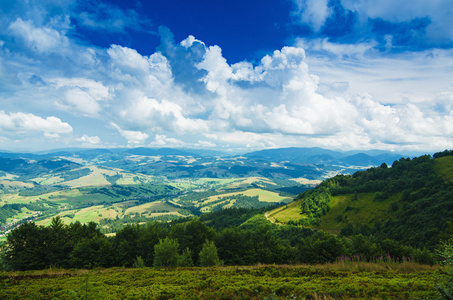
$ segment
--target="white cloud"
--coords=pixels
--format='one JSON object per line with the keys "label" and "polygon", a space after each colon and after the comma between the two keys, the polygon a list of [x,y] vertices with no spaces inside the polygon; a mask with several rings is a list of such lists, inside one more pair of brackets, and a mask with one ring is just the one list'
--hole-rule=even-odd
{"label": "white cloud", "polygon": [[156,134],[155,139],[154,141],[149,144],[149,146],[154,147],[183,147],[187,145],[186,143],[180,140],[173,138],[168,137],[165,135]]}
{"label": "white cloud", "polygon": [[82,137],[74,139],[77,140],[75,141],[81,142],[85,145],[98,145],[101,143],[101,139],[97,136],[89,136],[85,134]]}
{"label": "white cloud", "polygon": [[142,145],[146,140],[149,136],[149,135],[145,133],[140,131],[130,130],[124,130],[114,123],[111,123],[111,126],[117,130],[127,141],[129,146],[135,146]]}
{"label": "white cloud", "polygon": [[159,128],[170,132],[174,132],[182,134],[188,132],[200,132],[207,130],[207,126],[203,120],[199,119],[192,119],[184,116],[183,108],[175,102],[169,101],[164,99],[160,101],[155,99],[151,99],[146,97],[138,97],[140,98],[131,99],[129,105],[119,113],[121,118],[125,122],[129,122],[141,127],[155,130]]}
{"label": "white cloud", "polygon": [[142,15],[140,15],[135,11],[131,9],[124,10],[119,7],[112,4],[99,1],[82,1],[81,4],[83,11],[80,13],[72,16],[78,20],[80,25],[93,30],[99,30],[101,29],[112,32],[124,33],[128,29],[133,29],[139,31],[144,31],[150,24],[152,22]]}
{"label": "white cloud", "polygon": [[447,39],[453,41],[453,22],[451,16],[453,9],[453,2],[449,0],[436,0],[432,1],[416,0],[411,1],[405,0],[383,0],[379,1],[367,0],[341,0],[342,5],[347,9],[358,13],[362,22],[367,22],[367,18],[379,18],[391,22],[408,22],[417,18],[429,18],[430,22],[426,29],[426,35],[428,38],[438,42],[443,42]]}
{"label": "white cloud", "polygon": [[[19,17],[15,22],[11,23],[8,27],[12,34],[17,37],[22,39],[30,49],[41,53],[46,52],[55,52],[60,51],[64,48],[69,47],[69,42],[67,37],[61,34],[56,30],[47,26],[43,27],[37,27],[29,20],[24,21]],[[69,18],[65,19],[66,24],[69,24]]]}
{"label": "white cloud", "polygon": [[300,16],[300,20],[302,23],[309,24],[315,32],[319,31],[325,22],[332,13],[330,8],[328,6],[328,0],[294,0],[297,7],[297,10],[293,13]]}
{"label": "white cloud", "polygon": [[73,129],[68,123],[63,122],[58,118],[52,116],[45,118],[45,119],[30,113],[24,113],[20,112],[16,113],[9,113],[9,114],[2,110],[0,110],[0,129],[4,132],[10,132],[16,134],[28,134],[36,131],[45,133],[48,136],[57,137],[57,134],[71,133]]}
{"label": "white cloud", "polygon": [[97,117],[101,110],[100,101],[106,101],[109,97],[109,89],[101,83],[96,81],[84,78],[57,78],[49,81],[54,84],[56,89],[63,92],[60,99],[57,100],[57,104],[63,108],[86,116]]}
{"label": "white cloud", "polygon": [[[430,40],[431,42],[443,44],[447,41],[453,41],[453,22],[451,16],[453,9],[453,2],[449,0],[436,0],[432,1],[418,0],[411,1],[405,0],[383,0],[379,1],[369,0],[340,0],[340,4],[347,10],[357,14],[359,22],[357,30],[368,30],[370,26],[369,19],[379,19],[394,23],[410,22],[419,19],[428,18],[428,24],[424,32],[412,31],[413,38],[420,38]],[[318,32],[324,25],[332,14],[332,10],[327,0],[293,0],[296,8],[293,13],[300,23],[310,26],[314,32]],[[388,43],[390,36],[386,36]]]}
{"label": "white cloud", "polygon": [[[22,111],[16,107],[26,107],[29,112],[39,111],[54,117],[42,118],[34,114],[0,112],[0,134],[6,138],[24,140],[22,136],[34,132],[54,140],[74,129],[60,119],[70,120],[78,137],[72,140],[72,144],[97,145],[106,140],[121,145],[126,138],[128,146],[147,145],[158,146],[254,149],[293,146],[322,146],[336,148],[350,148],[446,147],[453,143],[453,88],[450,75],[453,67],[453,52],[449,50],[431,50],[423,52],[383,56],[374,50],[376,45],[374,41],[348,45],[333,43],[326,39],[310,40],[297,40],[294,45],[270,53],[254,64],[244,61],[231,65],[223,56],[221,46],[209,46],[192,36],[176,44],[170,30],[161,29],[162,44],[154,54],[143,55],[134,49],[119,45],[111,45],[108,49],[84,46],[66,34],[73,28],[68,18],[22,18],[12,17],[6,22],[8,39],[0,45],[0,99],[3,109],[9,111]],[[299,0],[301,18],[317,32],[331,14],[327,1]],[[355,6],[354,10],[362,15],[377,16],[387,14],[387,20],[401,21],[419,15],[419,9],[401,12],[404,16],[392,16],[385,3],[375,5],[383,11],[368,11],[371,1],[361,1],[363,7]],[[110,18],[102,19],[90,12],[81,17],[83,27],[102,28]],[[94,125],[100,126],[96,136],[81,135]],[[131,24],[115,24],[117,32],[124,32]],[[351,0],[344,6],[358,4]],[[63,51],[63,55],[57,55],[56,50]],[[420,1],[416,1],[414,6],[421,6]],[[109,128],[102,133],[102,126]]]}

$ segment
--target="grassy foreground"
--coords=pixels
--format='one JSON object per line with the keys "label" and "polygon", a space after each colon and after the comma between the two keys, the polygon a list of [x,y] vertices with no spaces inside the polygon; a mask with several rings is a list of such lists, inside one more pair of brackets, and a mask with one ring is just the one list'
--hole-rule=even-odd
{"label": "grassy foreground", "polygon": [[0,273],[0,299],[174,299],[330,299],[432,299],[436,297],[435,284],[442,271],[437,265],[433,267],[407,262],[402,264],[392,263],[340,262],[332,264],[309,266],[282,266],[268,265],[244,267],[183,268],[171,269],[156,269],[152,268],[134,269],[121,268],[88,270],[54,270]]}

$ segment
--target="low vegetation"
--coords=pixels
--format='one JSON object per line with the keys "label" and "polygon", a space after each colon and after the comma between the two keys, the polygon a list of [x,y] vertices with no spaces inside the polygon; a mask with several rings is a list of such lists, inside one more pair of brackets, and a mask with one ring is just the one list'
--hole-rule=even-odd
{"label": "low vegetation", "polygon": [[410,264],[396,268],[382,264],[356,263],[349,265],[342,263],[312,266],[284,266],[266,265],[243,267],[173,268],[142,268],[130,269],[120,268],[88,270],[65,270],[53,269],[40,271],[17,272],[0,274],[0,298],[5,299],[171,299],[312,299],[432,299],[437,296],[435,285],[436,279],[442,271],[436,268]]}

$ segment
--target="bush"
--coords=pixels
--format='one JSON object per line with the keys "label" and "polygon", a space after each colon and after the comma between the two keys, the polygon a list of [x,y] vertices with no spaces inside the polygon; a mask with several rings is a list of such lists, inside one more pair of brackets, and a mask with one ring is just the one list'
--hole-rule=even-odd
{"label": "bush", "polygon": [[444,243],[442,250],[438,252],[441,258],[442,262],[445,266],[445,273],[440,279],[440,283],[436,287],[438,292],[443,299],[453,299],[453,237],[448,240],[448,241]]}
{"label": "bush", "polygon": [[178,260],[178,266],[183,267],[191,267],[193,266],[192,251],[188,248],[187,247],[179,257]]}
{"label": "bush", "polygon": [[167,237],[167,238],[159,240],[159,243],[154,246],[154,258],[153,267],[176,267],[178,264],[179,255],[178,252],[179,244],[176,239],[172,239]]}
{"label": "bush", "polygon": [[217,249],[214,243],[214,242],[206,240],[206,241],[203,245],[202,249],[199,254],[200,266],[212,266],[221,265],[221,263],[218,256]]}
{"label": "bush", "polygon": [[134,262],[133,264],[133,268],[143,268],[145,267],[145,263],[141,256],[137,256],[137,257]]}

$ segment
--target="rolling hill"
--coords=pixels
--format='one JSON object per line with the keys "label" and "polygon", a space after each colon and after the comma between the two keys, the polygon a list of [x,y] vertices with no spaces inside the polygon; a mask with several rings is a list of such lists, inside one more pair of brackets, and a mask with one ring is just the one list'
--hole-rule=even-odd
{"label": "rolling hill", "polygon": [[297,224],[345,236],[351,236],[359,234],[372,235],[379,239],[389,238],[400,241],[404,244],[420,248],[426,247],[432,250],[443,240],[453,234],[453,153],[446,151],[441,153],[437,153],[432,157],[427,155],[411,159],[405,158],[395,161],[390,168],[384,163],[380,166],[357,172],[352,175],[338,175],[323,182],[314,189],[305,192],[297,197],[295,201],[285,206],[274,209],[268,213],[268,217],[271,221],[283,224]]}

